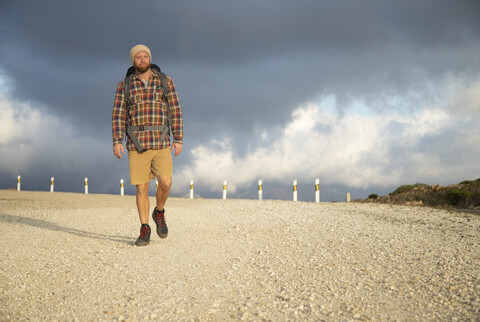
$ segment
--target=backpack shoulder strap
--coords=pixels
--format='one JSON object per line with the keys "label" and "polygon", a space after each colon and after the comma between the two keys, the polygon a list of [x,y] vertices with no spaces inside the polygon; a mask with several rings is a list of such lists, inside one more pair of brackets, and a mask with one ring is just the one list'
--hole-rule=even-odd
{"label": "backpack shoulder strap", "polygon": [[171,92],[169,87],[168,84],[168,80],[166,74],[162,72],[159,73],[161,80],[161,85],[164,91],[165,102],[167,106],[167,118],[170,125],[171,126],[171,117],[170,104],[169,106],[167,95]]}
{"label": "backpack shoulder strap", "polygon": [[128,73],[124,80],[124,99],[126,103],[128,110],[130,107],[130,87],[132,80],[132,74],[128,75]]}
{"label": "backpack shoulder strap", "polygon": [[170,89],[168,85],[168,80],[166,74],[162,72],[160,72],[161,84],[162,87],[165,93],[168,94],[170,93]]}

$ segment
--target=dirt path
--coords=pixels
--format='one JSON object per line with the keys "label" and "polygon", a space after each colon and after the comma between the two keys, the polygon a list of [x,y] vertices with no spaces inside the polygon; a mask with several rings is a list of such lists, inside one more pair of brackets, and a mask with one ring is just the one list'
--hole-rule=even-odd
{"label": "dirt path", "polygon": [[154,225],[150,246],[134,247],[139,229],[134,196],[124,196],[37,192],[21,192],[0,190],[0,305],[0,320],[176,320],[433,320],[478,320],[480,313],[480,216],[427,208],[349,203],[312,203],[263,200],[194,200],[171,198],[167,204],[168,239],[162,240],[156,236]]}

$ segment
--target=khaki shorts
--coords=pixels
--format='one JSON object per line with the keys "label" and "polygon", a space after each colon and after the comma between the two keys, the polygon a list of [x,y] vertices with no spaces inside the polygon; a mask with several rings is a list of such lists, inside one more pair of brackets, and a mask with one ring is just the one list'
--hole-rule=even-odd
{"label": "khaki shorts", "polygon": [[130,180],[132,185],[137,185],[146,183],[158,176],[167,176],[171,177],[173,168],[170,148],[164,148],[166,149],[154,150],[148,150],[142,153],[138,153],[137,151],[129,151],[128,154],[129,160]]}

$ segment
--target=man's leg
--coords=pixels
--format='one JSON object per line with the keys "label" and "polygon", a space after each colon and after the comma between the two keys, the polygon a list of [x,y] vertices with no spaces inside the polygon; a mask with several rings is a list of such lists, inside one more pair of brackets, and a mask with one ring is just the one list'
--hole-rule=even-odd
{"label": "man's leg", "polygon": [[136,199],[137,207],[141,224],[148,224],[149,208],[149,196],[148,198],[149,183],[147,182],[148,183],[136,185]]}
{"label": "man's leg", "polygon": [[155,151],[152,166],[152,172],[156,175],[158,182],[158,187],[156,193],[156,206],[152,214],[152,217],[157,227],[157,233],[160,238],[166,238],[168,235],[168,229],[165,218],[165,212],[164,207],[168,198],[172,181],[172,161],[171,152],[169,148]]}
{"label": "man's leg", "polygon": [[148,194],[149,186],[149,182],[151,178],[150,172],[153,154],[152,151],[146,151],[142,153],[138,153],[137,151],[129,151],[128,154],[129,159],[130,183],[136,186],[136,201],[140,222],[141,222],[140,235],[135,243],[138,246],[147,246],[150,241],[151,228],[148,224],[149,208],[149,198]]}
{"label": "man's leg", "polygon": [[137,207],[141,224],[140,235],[134,245],[141,246],[145,246],[149,244],[151,230],[148,224],[149,202],[148,193],[149,183],[136,185],[136,199]]}
{"label": "man's leg", "polygon": [[157,233],[160,238],[166,238],[168,235],[168,228],[165,219],[165,212],[164,207],[167,199],[169,195],[171,184],[171,176],[166,176],[161,175],[157,176],[158,182],[158,186],[156,194],[156,201],[157,205],[152,214],[152,217],[157,227]]}
{"label": "man's leg", "polygon": [[163,209],[168,198],[172,182],[172,178],[170,176],[166,176],[160,175],[161,176],[157,176],[158,182],[158,188],[156,194],[156,206],[157,210],[161,211]]}

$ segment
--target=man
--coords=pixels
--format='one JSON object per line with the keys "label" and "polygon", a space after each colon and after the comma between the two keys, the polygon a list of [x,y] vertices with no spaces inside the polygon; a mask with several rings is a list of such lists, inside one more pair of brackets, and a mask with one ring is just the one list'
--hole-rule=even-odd
{"label": "man", "polygon": [[[183,147],[183,121],[181,109],[173,80],[168,76],[162,75],[155,69],[151,68],[151,50],[143,45],[137,45],[130,50],[130,58],[136,72],[128,79],[128,88],[124,88],[126,80],[120,81],[117,87],[115,97],[112,114],[113,154],[121,160],[124,149],[122,142],[127,128],[128,132],[126,147],[128,151],[128,155],[131,184],[136,186],[136,202],[141,224],[140,235],[135,244],[142,247],[149,243],[151,230],[148,224],[149,218],[149,198],[148,193],[150,180],[156,177],[158,181],[158,187],[156,193],[156,206],[153,211],[152,217],[157,227],[157,233],[160,238],[167,238],[168,230],[165,219],[165,211],[164,207],[169,194],[172,181],[172,150],[177,157],[181,152]],[[173,135],[173,143],[170,142],[170,135],[162,135],[162,129],[168,128],[168,108],[169,110]],[[168,91],[164,90],[162,79],[167,83]],[[138,143],[143,151],[139,153]],[[126,90],[128,98],[126,102]]]}

